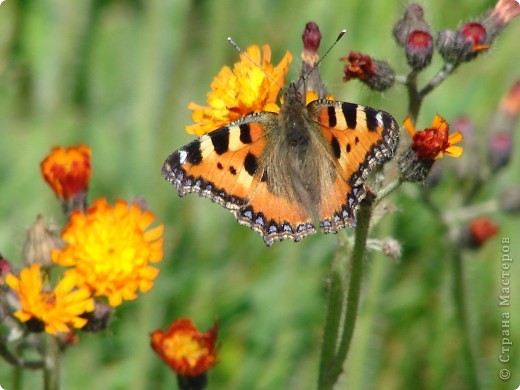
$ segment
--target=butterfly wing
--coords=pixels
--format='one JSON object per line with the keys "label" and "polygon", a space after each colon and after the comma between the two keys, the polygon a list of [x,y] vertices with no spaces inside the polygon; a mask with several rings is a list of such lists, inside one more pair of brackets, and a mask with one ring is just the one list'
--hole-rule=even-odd
{"label": "butterfly wing", "polygon": [[269,111],[250,115],[198,138],[170,155],[163,165],[162,175],[178,190],[180,197],[193,191],[200,196],[209,198],[232,212],[240,223],[258,232],[263,238],[267,245],[286,238],[297,240],[315,232],[309,211],[300,203],[290,202],[283,198],[272,193],[269,189],[267,168],[259,168],[262,154],[266,147],[265,129],[278,127],[278,115]]}
{"label": "butterfly wing", "polygon": [[307,107],[311,119],[319,124],[321,134],[336,166],[336,176],[333,180],[331,188],[322,189],[321,202],[319,209],[320,226],[325,233],[334,232],[345,226],[351,226],[355,224],[355,212],[359,204],[366,194],[364,183],[368,176],[374,169],[393,157],[397,146],[399,134],[399,127],[396,121],[389,113],[361,105],[338,101],[318,100],[310,103]]}

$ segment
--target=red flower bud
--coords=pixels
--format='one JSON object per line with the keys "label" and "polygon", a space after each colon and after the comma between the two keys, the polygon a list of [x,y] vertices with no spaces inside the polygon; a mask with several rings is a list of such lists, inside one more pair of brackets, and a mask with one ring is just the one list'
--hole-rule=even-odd
{"label": "red flower bud", "polygon": [[409,35],[406,42],[405,50],[408,63],[413,69],[418,70],[424,69],[430,64],[433,53],[433,38],[429,32],[422,30],[414,30]]}
{"label": "red flower bud", "polygon": [[344,72],[344,76],[343,80],[346,82],[352,79],[358,79],[368,85],[372,90],[383,91],[391,87],[395,80],[395,73],[388,63],[381,61],[372,59],[369,55],[366,55],[359,52],[350,52],[348,56],[340,59],[345,63]]}

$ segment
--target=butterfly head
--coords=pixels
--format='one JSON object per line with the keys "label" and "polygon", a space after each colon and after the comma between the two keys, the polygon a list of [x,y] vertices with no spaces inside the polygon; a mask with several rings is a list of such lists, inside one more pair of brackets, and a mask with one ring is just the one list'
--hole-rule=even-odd
{"label": "butterfly head", "polygon": [[287,90],[284,94],[283,98],[284,102],[284,107],[301,107],[305,106],[306,99],[305,98],[305,88],[303,87],[304,83],[303,78],[300,78],[297,82],[295,81],[291,82]]}

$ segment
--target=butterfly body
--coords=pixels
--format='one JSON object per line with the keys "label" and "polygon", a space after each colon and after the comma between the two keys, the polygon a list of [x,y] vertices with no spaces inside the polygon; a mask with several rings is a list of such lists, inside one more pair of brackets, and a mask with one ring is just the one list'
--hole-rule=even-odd
{"label": "butterfly body", "polygon": [[316,231],[317,225],[324,233],[334,233],[343,227],[355,225],[355,212],[360,202],[365,196],[365,181],[372,169],[393,157],[397,143],[399,127],[390,114],[357,104],[319,99],[305,105],[305,100],[296,83],[291,83],[285,95],[280,113],[264,112],[251,114],[203,136],[170,155],[163,166],[162,175],[175,186],[181,196],[191,192],[207,197],[231,211],[239,222],[260,233],[267,245],[288,238],[297,241]]}

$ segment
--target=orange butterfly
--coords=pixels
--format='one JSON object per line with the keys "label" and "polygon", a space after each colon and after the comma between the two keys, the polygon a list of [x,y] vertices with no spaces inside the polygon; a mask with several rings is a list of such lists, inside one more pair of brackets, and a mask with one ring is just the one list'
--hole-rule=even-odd
{"label": "orange butterfly", "polygon": [[239,222],[259,233],[268,246],[277,240],[290,239],[297,241],[316,232],[316,224],[324,233],[335,233],[342,228],[355,225],[355,213],[360,201],[366,196],[365,181],[372,170],[393,157],[398,142],[399,126],[390,113],[351,103],[319,99],[305,105],[305,95],[300,92],[297,84],[292,82],[284,96],[284,101],[279,114],[268,112],[253,113],[204,135],[171,154],[163,165],[162,174],[178,191],[180,196],[193,192],[210,199],[232,212]]}

